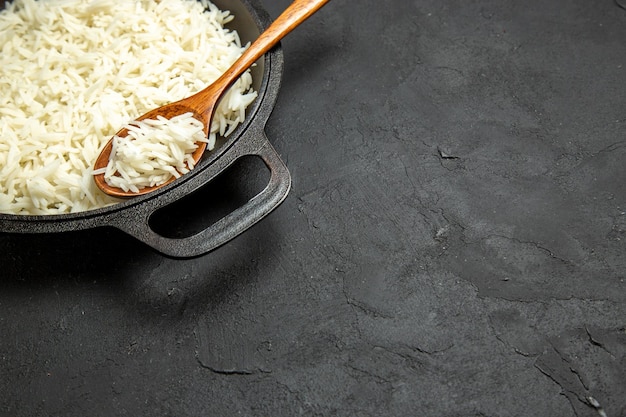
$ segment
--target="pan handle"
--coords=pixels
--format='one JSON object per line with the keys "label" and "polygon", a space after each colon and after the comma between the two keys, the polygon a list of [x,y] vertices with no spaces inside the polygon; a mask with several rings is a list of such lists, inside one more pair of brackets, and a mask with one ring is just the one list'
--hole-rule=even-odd
{"label": "pan handle", "polygon": [[237,236],[265,217],[285,199],[291,187],[291,176],[286,166],[268,140],[263,129],[260,128],[241,138],[229,149],[199,175],[199,184],[191,184],[194,190],[206,184],[240,158],[249,155],[260,157],[269,169],[270,177],[268,184],[260,193],[243,205],[203,230],[189,237],[179,238],[165,237],[156,232],[150,225],[149,219],[158,210],[172,201],[148,211],[140,205],[122,219],[116,219],[111,225],[131,235],[165,255],[183,258],[189,258],[201,255],[213,250]]}

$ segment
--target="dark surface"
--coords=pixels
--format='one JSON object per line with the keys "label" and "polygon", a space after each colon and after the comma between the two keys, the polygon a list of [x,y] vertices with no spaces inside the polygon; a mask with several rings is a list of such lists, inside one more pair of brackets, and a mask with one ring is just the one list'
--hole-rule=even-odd
{"label": "dark surface", "polygon": [[[283,87],[266,132],[292,172],[292,193],[275,212],[234,241],[208,255],[184,261],[164,257],[120,232],[106,229],[40,236],[0,235],[0,393],[0,409],[5,416],[218,415],[283,416],[306,415],[369,416],[626,416],[626,11],[610,0],[473,1],[335,0],[283,41],[285,68]],[[288,0],[264,2],[274,18],[289,4]]]}

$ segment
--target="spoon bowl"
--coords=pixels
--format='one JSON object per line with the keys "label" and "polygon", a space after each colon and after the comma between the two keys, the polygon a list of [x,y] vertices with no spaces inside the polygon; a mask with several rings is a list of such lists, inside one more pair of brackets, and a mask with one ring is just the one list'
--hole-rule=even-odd
{"label": "spoon bowl", "polygon": [[[323,6],[331,0],[295,0],[283,12],[243,53],[218,79],[203,90],[191,96],[149,111],[135,120],[157,119],[157,115],[169,119],[185,113],[192,112],[194,118],[203,123],[205,136],[208,135],[210,124],[220,99],[232,84],[251,66],[262,56],[274,47],[279,41]],[[120,198],[134,197],[154,191],[174,181],[175,177],[164,183],[155,186],[142,188],[138,192],[128,191],[109,185],[104,178],[104,173],[94,175],[94,182],[100,190],[109,195]],[[113,146],[113,137],[104,147],[94,164],[94,171],[100,170],[108,165]],[[191,155],[196,165],[206,150],[206,142],[198,142],[197,147]],[[115,136],[125,137],[128,132],[124,127]]]}
{"label": "spoon bowl", "polygon": [[[137,121],[151,119],[156,119],[157,115],[168,119],[188,112],[192,112],[195,119],[203,122],[205,136],[208,135],[208,127],[211,120],[205,120],[203,114],[199,113],[187,104],[187,100],[181,100],[181,101],[168,104],[152,110],[136,119]],[[167,181],[157,186],[148,186],[140,189],[139,192],[126,191],[120,188],[109,185],[106,181],[104,172],[94,175],[94,181],[98,188],[110,196],[121,198],[126,198],[146,194],[165,186],[174,181],[177,178],[173,176]],[[103,168],[107,166],[110,159],[113,148],[113,138],[106,144],[98,156],[94,164],[94,170]],[[200,160],[205,151],[207,146],[207,142],[196,142],[196,148],[192,154],[192,158],[195,164]],[[124,128],[115,134],[119,137],[126,137],[128,133],[128,129]]]}

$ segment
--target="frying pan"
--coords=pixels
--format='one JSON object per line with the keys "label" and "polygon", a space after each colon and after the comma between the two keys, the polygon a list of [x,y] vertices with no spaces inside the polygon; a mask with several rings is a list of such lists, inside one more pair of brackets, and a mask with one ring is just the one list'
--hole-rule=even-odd
{"label": "frying pan", "polygon": [[[218,139],[214,150],[206,154],[194,170],[160,190],[105,208],[78,213],[54,215],[22,215],[0,214],[0,232],[11,233],[55,233],[104,227],[114,227],[132,236],[165,255],[186,258],[204,254],[229,241],[265,217],[285,199],[291,186],[291,179],[289,171],[269,141],[264,129],[275,104],[280,85],[284,63],[282,49],[278,44],[274,49],[261,58],[252,69],[253,86],[258,93],[256,100],[248,109],[246,120],[226,139]],[[200,189],[230,167],[237,161],[248,156],[253,156],[261,159],[269,171],[269,180],[265,188],[248,201],[220,219],[190,236],[180,237],[165,236],[154,229],[149,219],[156,213]],[[270,22],[269,16],[257,0],[211,0],[221,10],[230,10],[236,18],[227,27],[237,31],[244,44],[257,38]],[[0,9],[4,7],[5,0],[0,0]]]}

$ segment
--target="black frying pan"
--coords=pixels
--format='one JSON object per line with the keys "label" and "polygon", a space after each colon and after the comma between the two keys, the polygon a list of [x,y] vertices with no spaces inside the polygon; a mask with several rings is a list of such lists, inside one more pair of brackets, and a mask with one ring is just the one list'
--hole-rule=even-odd
{"label": "black frying pan", "polygon": [[[259,96],[248,110],[246,121],[226,139],[218,140],[214,150],[207,153],[193,171],[158,191],[128,200],[110,207],[81,213],[43,216],[0,214],[0,232],[17,233],[54,233],[108,226],[118,228],[164,254],[176,257],[193,257],[210,251],[232,239],[266,216],[283,201],[289,192],[291,181],[289,171],[266,137],[264,127],[273,109],[279,89],[283,68],[283,56],[281,48],[277,46],[260,60],[252,70],[253,84]],[[269,170],[269,181],[266,187],[246,203],[200,231],[190,236],[182,237],[165,236],[154,229],[149,220],[154,214],[206,185],[237,161],[248,155],[256,156],[262,160]],[[227,27],[237,30],[243,43],[254,40],[270,23],[269,17],[257,0],[212,0],[221,10],[230,10],[236,17]],[[0,8],[4,7],[4,0],[0,0]]]}

